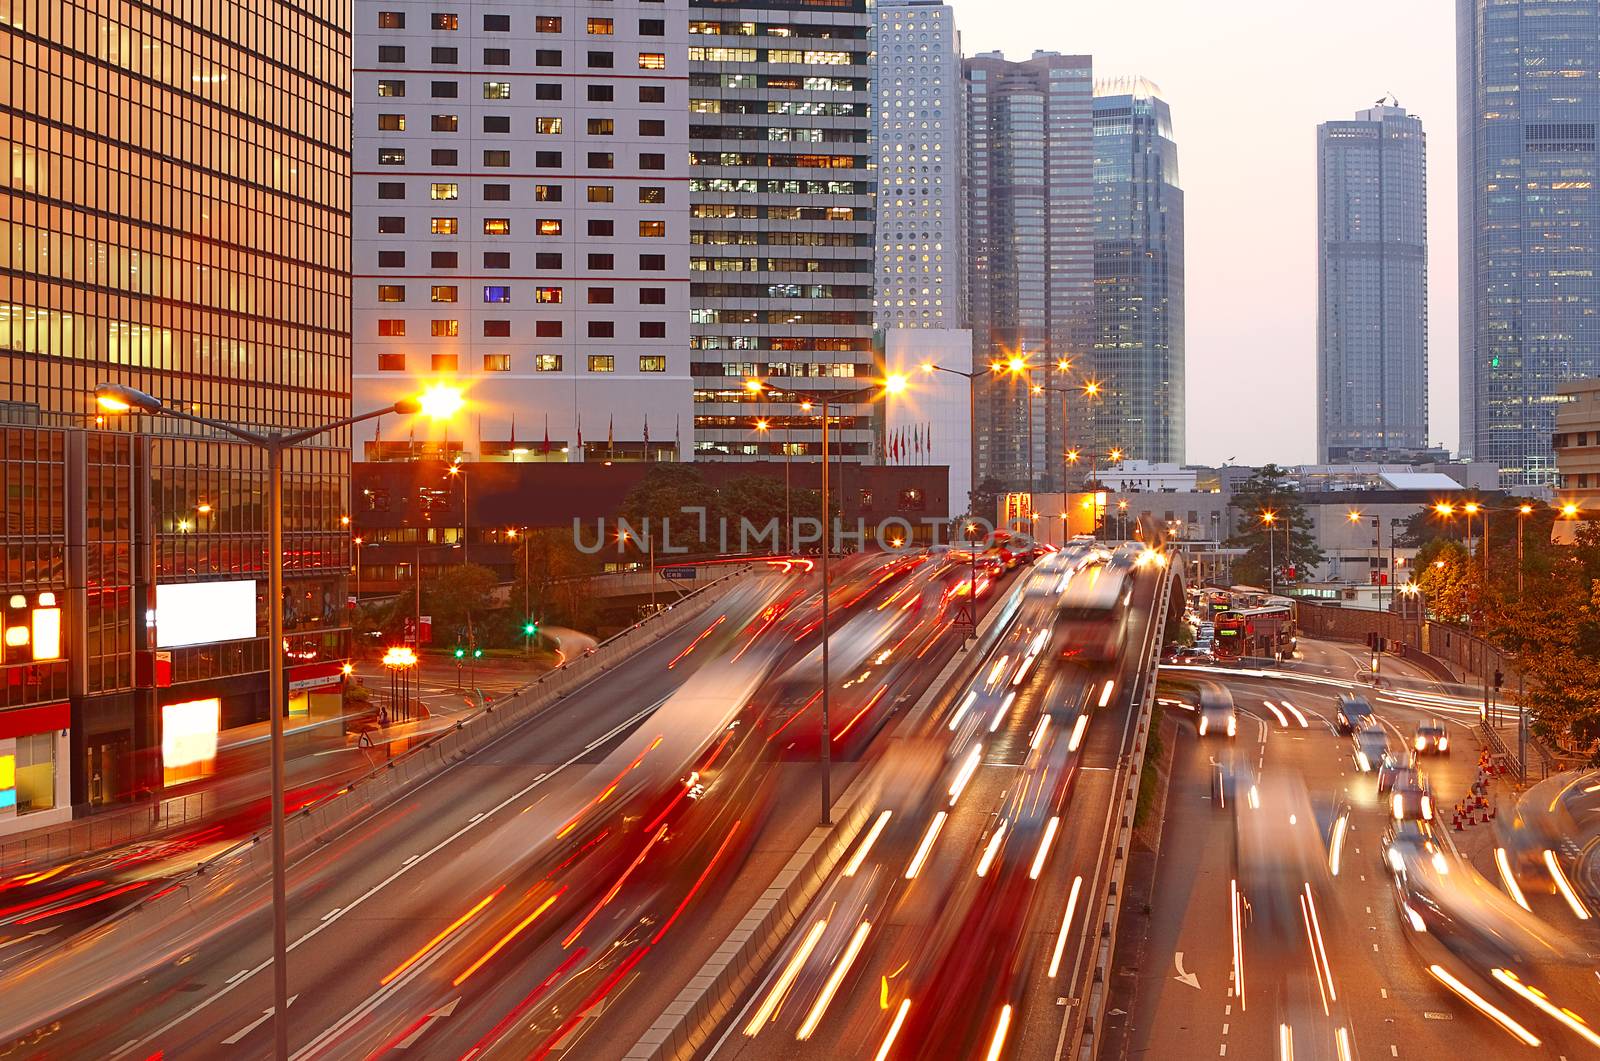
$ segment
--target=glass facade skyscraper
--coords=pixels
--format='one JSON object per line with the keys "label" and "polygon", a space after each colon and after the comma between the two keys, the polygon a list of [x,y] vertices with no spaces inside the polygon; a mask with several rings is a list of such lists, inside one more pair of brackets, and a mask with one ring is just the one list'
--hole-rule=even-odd
{"label": "glass facade skyscraper", "polygon": [[[350,415],[350,9],[338,0],[253,0],[184,6],[182,12],[93,0],[10,0],[0,4],[0,99],[7,111],[0,314],[0,475],[8,489],[1,535],[0,598],[12,608],[59,609],[60,651],[35,683],[36,649],[8,644],[0,663],[0,758],[13,753],[40,768],[45,755],[64,785],[58,807],[124,801],[193,777],[161,760],[168,707],[189,726],[204,715],[223,729],[267,718],[265,454],[174,420],[129,416],[98,421],[91,390],[101,381],[128,384],[200,415],[267,430],[304,428]],[[345,430],[288,452],[285,471],[286,628],[292,660],[336,673],[349,648],[346,609],[349,437]],[[156,605],[157,585],[255,581],[256,636],[202,644],[172,642],[181,615]],[[43,731],[68,732],[58,747],[31,739]],[[6,795],[0,791],[0,833],[7,830]]]}
{"label": "glass facade skyscraper", "polygon": [[1093,105],[1094,153],[1094,316],[1093,373],[1104,383],[1105,398],[1093,406],[1094,444],[1105,453],[1117,447],[1129,458],[1157,462],[1183,463],[1185,448],[1184,208],[1170,108],[1154,84],[1142,78],[1117,78],[1096,83]]}
{"label": "glass facade skyscraper", "polygon": [[1059,394],[1030,395],[1029,381],[1042,385],[1055,360],[1088,351],[1093,337],[1092,64],[1090,56],[1037,52],[1029,60],[1009,61],[997,51],[967,58],[963,65],[967,101],[968,272],[974,367],[982,370],[995,360],[1023,357],[1036,372],[1027,375],[985,374],[977,400],[976,481],[994,480],[1007,489],[1026,489],[1031,468],[1036,490],[1057,488],[1066,441]]}
{"label": "glass facade skyscraper", "polygon": [[1464,455],[1497,463],[1505,487],[1549,487],[1555,474],[1551,445],[1559,382],[1600,374],[1600,202],[1597,196],[1597,129],[1600,125],[1600,5],[1593,2],[1547,3],[1540,0],[1457,0],[1458,149],[1459,153],[1461,447]]}
{"label": "glass facade skyscraper", "polygon": [[1353,120],[1329,121],[1318,125],[1318,449],[1320,462],[1383,461],[1425,449],[1428,431],[1426,162],[1423,123],[1399,107],[1380,105],[1358,112]]}

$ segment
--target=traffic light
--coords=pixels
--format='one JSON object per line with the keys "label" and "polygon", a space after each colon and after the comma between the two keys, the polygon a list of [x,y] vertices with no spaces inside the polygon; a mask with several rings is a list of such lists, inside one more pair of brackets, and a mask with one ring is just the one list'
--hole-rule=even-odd
{"label": "traffic light", "polygon": [[1497,668],[1494,673],[1493,678],[1493,682],[1495,690],[1499,691],[1502,687],[1504,678],[1502,671]]}
{"label": "traffic light", "polygon": [[531,636],[537,634],[538,630],[538,625],[536,621],[526,621],[523,627],[523,633],[527,636]]}
{"label": "traffic light", "polygon": [[474,659],[481,658],[483,654],[483,650],[480,648],[474,648],[472,654]]}
{"label": "traffic light", "polygon": [[462,659],[465,655],[465,648],[458,646],[454,650],[454,657],[458,660]]}

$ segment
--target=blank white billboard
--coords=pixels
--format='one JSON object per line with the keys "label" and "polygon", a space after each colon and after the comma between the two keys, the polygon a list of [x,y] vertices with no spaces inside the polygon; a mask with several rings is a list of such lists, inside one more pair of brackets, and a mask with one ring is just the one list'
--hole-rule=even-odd
{"label": "blank white billboard", "polygon": [[257,636],[256,611],[256,582],[252,580],[176,584],[158,584],[156,590],[156,646],[166,648],[247,639]]}

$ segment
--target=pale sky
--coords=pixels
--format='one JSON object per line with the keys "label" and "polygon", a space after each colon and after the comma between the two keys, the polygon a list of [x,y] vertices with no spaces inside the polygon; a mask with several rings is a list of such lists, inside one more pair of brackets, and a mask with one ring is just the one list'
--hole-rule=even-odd
{"label": "pale sky", "polygon": [[1186,211],[1187,458],[1190,463],[1297,463],[1314,461],[1316,409],[1316,124],[1349,117],[1389,92],[1425,125],[1428,165],[1430,440],[1455,449],[1458,440],[1454,57],[1454,4],[1439,0],[1349,0],[1336,6],[1277,0],[952,0],[965,55],[999,48],[1011,59],[1027,58],[1035,48],[1093,56],[1096,78],[1140,73],[1160,86],[1172,109]]}

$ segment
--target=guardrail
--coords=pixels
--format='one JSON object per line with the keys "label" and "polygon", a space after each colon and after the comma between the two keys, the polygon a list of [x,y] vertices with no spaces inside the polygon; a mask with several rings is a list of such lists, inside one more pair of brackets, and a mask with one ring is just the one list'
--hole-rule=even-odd
{"label": "guardrail", "polygon": [[1101,865],[1109,867],[1084,909],[1100,911],[1092,959],[1073,982],[1079,1013],[1069,1047],[1064,1033],[1055,1057],[1074,1057],[1081,1061],[1094,1061],[1109,995],[1109,975],[1114,954],[1142,770],[1152,721],[1153,690],[1173,581],[1170,571],[1162,582],[1154,610],[1144,665],[1137,673],[1130,694],[1130,722],[1134,723],[1133,746],[1125,759],[1119,760],[1119,772],[1113,787],[1115,796],[1107,821],[1108,840],[1102,844]]}

